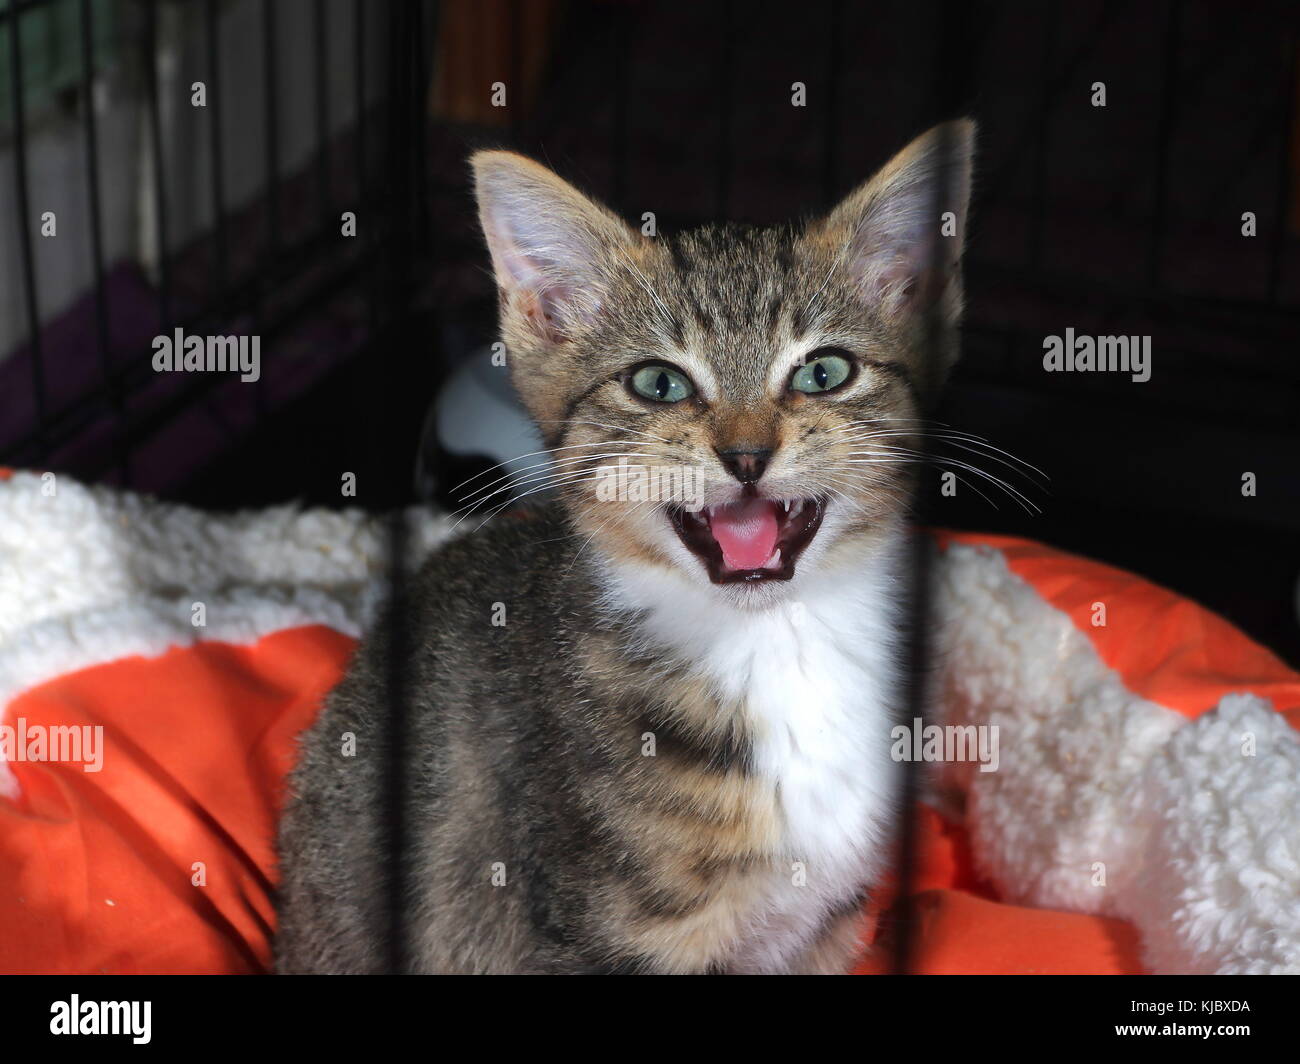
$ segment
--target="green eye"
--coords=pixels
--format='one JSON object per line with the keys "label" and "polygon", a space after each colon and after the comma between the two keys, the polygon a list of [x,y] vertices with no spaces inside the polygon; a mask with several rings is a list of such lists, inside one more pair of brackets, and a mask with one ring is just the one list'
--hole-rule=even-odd
{"label": "green eye", "polygon": [[676,403],[690,396],[694,390],[689,380],[679,371],[667,366],[655,364],[643,367],[633,375],[630,382],[632,390],[639,396],[655,401],[667,403]]}
{"label": "green eye", "polygon": [[812,359],[795,371],[790,386],[793,390],[810,394],[817,394],[831,391],[845,382],[851,374],[852,365],[848,359],[838,354],[827,354]]}

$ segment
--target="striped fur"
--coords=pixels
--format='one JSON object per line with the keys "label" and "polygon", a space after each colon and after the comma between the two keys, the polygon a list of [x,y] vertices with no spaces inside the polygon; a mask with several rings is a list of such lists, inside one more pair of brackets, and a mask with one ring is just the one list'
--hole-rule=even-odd
{"label": "striped fur", "polygon": [[[950,208],[964,229],[972,128],[958,122],[919,139],[825,219],[801,227],[711,227],[673,237],[644,238],[535,163],[498,151],[475,156],[480,208],[501,291],[501,322],[513,380],[567,476],[555,501],[446,545],[429,561],[407,603],[413,719],[407,753],[411,963],[420,972],[843,972],[859,947],[861,899],[884,867],[895,775],[887,751],[899,697],[899,568],[911,469],[895,452],[955,356],[961,238],[937,247],[927,235]],[[376,626],[305,740],[280,838],[284,880],[276,964],[281,971],[379,971],[385,964],[384,695],[391,643],[387,621]],[[788,581],[715,585],[672,529],[661,504],[598,499],[585,455],[637,454],[639,463],[704,467],[705,502],[731,502],[739,489],[716,453],[740,445],[773,451],[760,486],[774,498],[827,497],[824,521]],[[827,346],[851,353],[857,374],[841,391],[816,397],[788,391],[788,376],[808,353]],[[631,365],[666,360],[689,374],[697,394],[672,406],[639,401],[625,386]],[[862,425],[898,433],[864,444]],[[357,756],[340,756],[344,733],[357,736]],[[874,445],[877,461],[853,460]]]}

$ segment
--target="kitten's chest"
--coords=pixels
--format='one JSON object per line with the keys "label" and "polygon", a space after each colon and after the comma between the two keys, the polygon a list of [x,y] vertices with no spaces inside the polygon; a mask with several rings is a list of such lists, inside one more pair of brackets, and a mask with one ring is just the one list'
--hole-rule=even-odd
{"label": "kitten's chest", "polygon": [[873,826],[889,802],[887,740],[889,734],[892,668],[850,652],[815,634],[793,632],[775,652],[754,655],[744,698],[755,776],[773,786],[781,827],[781,856],[802,864],[804,875],[833,890],[839,877],[850,873],[874,840]]}
{"label": "kitten's chest", "polygon": [[740,699],[751,744],[751,772],[756,785],[770,794],[777,822],[766,865],[742,920],[746,929],[730,962],[734,970],[781,971],[817,934],[828,916],[852,904],[881,871],[896,780],[888,740],[896,692],[897,667],[883,629],[870,638],[874,625],[859,615],[847,618],[796,610],[789,624],[769,618],[760,632],[736,632],[737,645],[730,650],[730,675],[718,678]]}
{"label": "kitten's chest", "polygon": [[770,609],[722,611],[711,607],[692,609],[689,603],[662,603],[647,613],[646,622],[654,642],[667,646],[698,682],[689,689],[713,693],[696,712],[701,722],[733,716],[736,730],[742,737],[753,785],[770,795],[777,822],[770,856],[801,862],[810,878],[840,874],[880,841],[879,827],[894,793],[889,734],[899,685],[896,608],[883,572],[855,572],[811,586],[798,598]]}
{"label": "kitten's chest", "polygon": [[715,760],[701,773],[703,747],[680,773],[676,759],[657,764],[647,796],[674,793],[673,810],[696,810],[699,818],[668,851],[670,864],[686,852],[685,867],[714,869],[704,882],[685,874],[683,897],[709,900],[689,917],[661,927],[673,971],[720,965],[735,971],[786,971],[833,915],[847,911],[882,871],[898,770],[890,758],[890,735],[899,688],[896,606],[889,569],[863,565],[817,582],[807,580],[788,602],[763,610],[724,610],[713,602],[645,593],[639,599],[642,638],[671,664],[676,686],[663,694],[679,720],[693,721],[706,733],[730,735],[732,756]]}

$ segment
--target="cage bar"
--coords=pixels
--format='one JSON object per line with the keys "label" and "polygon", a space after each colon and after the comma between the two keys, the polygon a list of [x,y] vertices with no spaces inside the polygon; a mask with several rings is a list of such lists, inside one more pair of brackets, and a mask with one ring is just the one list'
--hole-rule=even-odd
{"label": "cage bar", "polygon": [[718,8],[720,47],[720,58],[718,72],[718,133],[719,154],[715,182],[715,215],[718,220],[728,219],[733,148],[731,131],[732,127],[732,81],[734,57],[734,9],[732,0],[725,0]]}
{"label": "cage bar", "polygon": [[328,65],[328,22],[324,0],[314,0],[312,12],[315,112],[315,127],[317,143],[316,154],[319,204],[321,217],[326,218],[332,204],[330,170],[329,95],[327,75]]}
{"label": "cage bar", "polygon": [[120,389],[111,381],[112,362],[109,311],[105,282],[100,185],[99,153],[94,94],[93,22],[90,0],[80,0],[79,8],[82,69],[82,96],[90,228],[90,245],[95,294],[95,312],[97,345],[102,377],[108,389],[114,420],[114,444],[120,477],[125,485],[130,482],[129,456],[124,443],[126,413]]}
{"label": "cage bar", "polygon": [[209,119],[209,132],[212,206],[215,233],[214,260],[216,287],[224,305],[229,281],[228,247],[224,187],[224,163],[220,76],[220,27],[217,0],[206,0],[206,43],[208,75],[210,80]]}
{"label": "cage bar", "polygon": [[20,41],[20,16],[24,9],[35,6],[32,2],[21,6],[18,0],[9,0],[9,31],[15,199],[24,285],[24,299],[27,319],[32,372],[33,407],[36,424],[33,434],[38,458],[42,460],[49,454],[47,399],[37,287],[32,244],[27,158],[26,129],[23,96],[23,68]]}
{"label": "cage bar", "polygon": [[262,8],[263,24],[263,75],[266,111],[265,139],[267,190],[268,244],[272,255],[277,255],[281,248],[279,143],[276,65],[277,61],[277,39],[274,0],[263,0]]}
{"label": "cage bar", "polygon": [[146,92],[148,99],[148,116],[151,153],[155,219],[158,247],[158,274],[159,331],[164,333],[169,326],[171,311],[171,283],[169,250],[165,161],[163,157],[163,149],[157,65],[158,46],[157,23],[157,0],[148,0],[145,9]]}
{"label": "cage bar", "polygon": [[828,209],[833,206],[837,192],[839,102],[841,81],[843,22],[843,0],[830,0],[827,24],[827,70],[825,90],[826,96],[823,107],[821,197],[823,209]]}
{"label": "cage bar", "polygon": [[1288,230],[1292,222],[1289,212],[1292,192],[1292,156],[1296,114],[1296,96],[1300,88],[1297,82],[1297,47],[1296,32],[1289,29],[1286,41],[1285,75],[1283,85],[1283,120],[1280,127],[1277,166],[1277,190],[1274,215],[1274,227],[1270,244],[1267,296],[1269,303],[1278,305]]}
{"label": "cage bar", "polygon": [[1162,71],[1161,101],[1156,141],[1157,147],[1152,209],[1152,232],[1148,250],[1147,272],[1149,286],[1153,291],[1159,288],[1167,233],[1166,210],[1171,143],[1178,110],[1177,104],[1180,75],[1178,49],[1181,31],[1182,0],[1170,0],[1161,55]]}

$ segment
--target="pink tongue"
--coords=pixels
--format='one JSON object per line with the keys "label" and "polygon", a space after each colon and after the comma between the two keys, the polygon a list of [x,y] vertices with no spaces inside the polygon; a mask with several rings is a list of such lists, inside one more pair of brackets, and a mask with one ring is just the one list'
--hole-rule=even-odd
{"label": "pink tongue", "polygon": [[774,552],[779,530],[774,504],[767,500],[753,499],[744,502],[713,508],[708,512],[712,534],[721,548],[726,565],[733,570],[747,570],[762,568]]}

